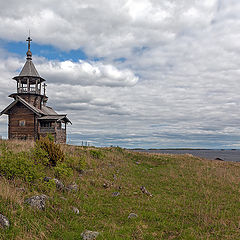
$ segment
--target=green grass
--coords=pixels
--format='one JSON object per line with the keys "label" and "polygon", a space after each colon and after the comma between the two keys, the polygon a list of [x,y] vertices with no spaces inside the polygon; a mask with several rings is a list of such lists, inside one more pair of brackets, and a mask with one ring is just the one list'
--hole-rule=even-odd
{"label": "green grass", "polygon": [[[11,226],[8,230],[0,230],[0,239],[81,239],[80,235],[85,229],[101,232],[97,239],[135,239],[139,240],[164,239],[240,239],[240,163],[204,160],[187,155],[176,156],[174,155],[150,154],[130,152],[119,148],[86,148],[67,146],[61,146],[66,155],[74,157],[76,163],[78,158],[85,159],[86,163],[85,172],[81,175],[74,166],[72,161],[73,176],[61,179],[65,184],[76,182],[80,189],[76,192],[61,192],[54,188],[46,187],[41,180],[28,183],[21,178],[10,179],[0,178],[0,212],[9,218]],[[24,199],[35,194],[41,194],[42,192],[50,197],[45,211],[34,210],[24,204]],[[27,152],[31,150],[19,144],[17,149],[12,142],[6,142],[14,152],[23,151]],[[46,176],[54,176],[54,171],[52,166],[44,169]],[[143,185],[153,196],[151,197],[142,193],[139,188]],[[79,215],[74,214],[72,210],[73,205],[81,211]],[[128,219],[128,215],[133,212],[137,214],[138,218]],[[27,191],[21,192],[16,190],[17,187],[24,187]],[[112,192],[120,192],[119,197],[113,197]],[[104,183],[108,184],[109,188],[103,188]]]}

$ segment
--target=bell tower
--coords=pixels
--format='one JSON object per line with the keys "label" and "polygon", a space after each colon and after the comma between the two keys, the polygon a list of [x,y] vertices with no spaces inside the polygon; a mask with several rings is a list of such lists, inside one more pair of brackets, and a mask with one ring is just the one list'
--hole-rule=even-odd
{"label": "bell tower", "polygon": [[47,85],[42,83],[46,81],[39,75],[32,61],[32,53],[30,48],[32,39],[29,36],[26,41],[28,42],[28,50],[26,54],[27,56],[25,64],[22,69],[19,75],[12,78],[17,81],[17,92],[10,95],[9,97],[16,99],[16,96],[19,96],[26,101],[31,104],[35,107],[39,109],[43,108],[42,107],[43,101],[45,104],[48,98],[45,94],[46,92],[45,86]]}
{"label": "bell tower", "polygon": [[48,134],[52,134],[57,143],[66,143],[66,124],[71,123],[66,114],[59,114],[46,104],[48,99],[46,95],[46,88],[45,79],[42,78],[37,71],[32,61],[31,42],[32,40],[29,35],[27,39],[28,44],[28,48],[26,61],[19,75],[12,78],[17,82],[17,92],[8,96],[15,100],[1,112],[0,115],[4,114],[8,115],[8,139],[35,140],[45,136]]}

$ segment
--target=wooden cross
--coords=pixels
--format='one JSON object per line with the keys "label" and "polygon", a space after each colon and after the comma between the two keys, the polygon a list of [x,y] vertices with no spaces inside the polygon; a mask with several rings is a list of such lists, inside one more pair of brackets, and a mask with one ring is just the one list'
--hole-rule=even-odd
{"label": "wooden cross", "polygon": [[30,35],[26,41],[28,42],[28,49],[30,52],[30,43],[32,40],[30,37]]}

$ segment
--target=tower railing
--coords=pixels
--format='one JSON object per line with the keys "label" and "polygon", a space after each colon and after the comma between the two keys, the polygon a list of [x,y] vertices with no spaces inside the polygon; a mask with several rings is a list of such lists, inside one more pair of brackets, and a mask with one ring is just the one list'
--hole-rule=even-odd
{"label": "tower railing", "polygon": [[30,87],[29,89],[26,87],[21,87],[17,89],[17,92],[20,93],[31,93],[40,94],[40,89],[36,89],[35,87]]}

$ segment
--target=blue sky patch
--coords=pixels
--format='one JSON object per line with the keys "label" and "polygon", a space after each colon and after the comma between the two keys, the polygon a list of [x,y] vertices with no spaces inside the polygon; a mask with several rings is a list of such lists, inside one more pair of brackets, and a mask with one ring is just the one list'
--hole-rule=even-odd
{"label": "blue sky patch", "polygon": [[[34,42],[31,42],[31,50],[33,54],[33,56],[36,55],[43,57],[44,57],[49,60],[57,60],[61,61],[70,60],[74,62],[78,62],[80,60],[85,60],[89,58],[87,56],[82,49],[67,51],[63,51],[50,45],[41,45]],[[0,41],[0,45],[6,49],[9,52],[20,55],[20,56],[24,56],[26,55],[27,47],[27,42],[12,42],[14,41],[9,42],[1,40]]]}

